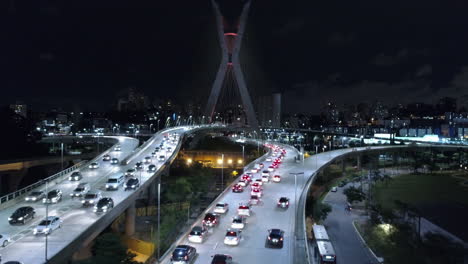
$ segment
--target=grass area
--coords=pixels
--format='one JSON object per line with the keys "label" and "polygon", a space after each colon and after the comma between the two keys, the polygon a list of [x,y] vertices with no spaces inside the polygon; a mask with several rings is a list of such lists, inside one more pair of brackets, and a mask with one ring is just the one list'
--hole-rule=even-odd
{"label": "grass area", "polygon": [[393,264],[410,263],[414,264],[421,263],[427,263],[421,257],[420,252],[415,252],[415,248],[411,243],[409,237],[410,236],[408,232],[394,228],[387,231],[379,226],[373,226],[369,224],[355,222],[354,224],[359,232],[366,242],[366,243],[378,257],[383,257],[386,264]]}
{"label": "grass area", "polygon": [[[398,176],[394,178],[387,183],[383,182],[377,183],[374,189],[374,196],[377,203],[381,205],[383,209],[390,210],[394,208],[394,200],[397,199],[410,205],[417,207],[430,204],[445,203],[454,203],[468,205],[468,188],[460,185],[463,179],[452,177],[453,173],[442,172],[444,173],[420,174],[407,174]],[[468,180],[467,175],[464,180]]]}

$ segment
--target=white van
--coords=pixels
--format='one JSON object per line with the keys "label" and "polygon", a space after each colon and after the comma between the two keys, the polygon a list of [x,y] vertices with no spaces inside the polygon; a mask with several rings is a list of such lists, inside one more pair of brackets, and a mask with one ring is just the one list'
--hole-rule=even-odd
{"label": "white van", "polygon": [[120,187],[119,186],[123,184],[125,180],[125,178],[124,174],[117,174],[109,177],[107,182],[106,182],[105,186],[107,190],[116,190]]}

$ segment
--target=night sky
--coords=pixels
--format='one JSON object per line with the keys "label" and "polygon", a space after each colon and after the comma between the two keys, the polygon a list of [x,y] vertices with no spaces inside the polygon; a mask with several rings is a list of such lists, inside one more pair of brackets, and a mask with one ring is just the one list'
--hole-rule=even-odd
{"label": "night sky", "polygon": [[[459,98],[468,93],[468,2],[460,0],[445,1],[425,0],[369,1],[282,1],[252,0],[251,8],[241,58],[249,88],[254,96],[280,91],[284,93],[285,111],[317,112],[324,103],[331,100],[339,104],[355,104],[362,101],[380,100],[389,104],[419,101],[433,103],[438,97],[451,96]],[[123,89],[134,86],[152,98],[171,98],[181,102],[195,101],[204,104],[212,84],[220,58],[212,8],[209,0],[175,1],[41,1],[31,6],[22,1],[9,0],[0,2],[0,31],[2,38],[0,42],[0,82],[2,93],[0,104],[8,104],[20,99],[37,109],[58,106],[68,109],[78,106],[83,109],[100,110],[110,109]]]}

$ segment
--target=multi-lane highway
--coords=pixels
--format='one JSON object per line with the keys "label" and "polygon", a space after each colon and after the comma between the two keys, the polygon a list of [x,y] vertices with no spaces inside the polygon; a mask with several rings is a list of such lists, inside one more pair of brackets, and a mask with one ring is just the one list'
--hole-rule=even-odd
{"label": "multi-lane highway", "polygon": [[[0,234],[10,234],[12,240],[9,245],[0,250],[3,261],[15,260],[30,264],[45,262],[45,235],[33,235],[33,230],[39,222],[45,218],[46,212],[46,206],[40,202],[33,203],[27,202],[21,202],[0,212]],[[65,180],[49,189],[60,189],[63,193],[62,201],[48,206],[48,216],[59,216],[63,222],[61,228],[54,231],[48,236],[47,253],[49,259],[78,238],[80,234],[105,215],[103,214],[95,214],[92,207],[83,208],[80,199],[70,197],[70,193],[75,189],[79,182],[72,182]],[[80,168],[83,178],[80,182],[89,182],[92,190],[100,190],[103,196],[112,198],[116,206],[130,196],[135,191],[124,191],[123,185],[116,191],[106,191],[105,186],[108,176],[125,173],[127,169],[134,167],[135,163],[141,161],[159,146],[163,139],[163,134],[157,134],[147,147],[136,153],[132,153],[137,146],[137,142],[133,140],[120,140],[121,150],[109,152],[112,158],[117,158],[121,161],[131,155],[136,156],[128,160],[128,165],[113,165],[108,161],[99,160],[100,167],[96,169]],[[36,217],[24,225],[10,225],[6,219],[18,208],[23,206],[32,206],[36,212]],[[172,150],[162,150],[151,162],[157,166],[157,173],[164,163],[156,159],[160,155],[164,155],[166,159],[172,155],[181,137],[177,136],[175,143],[166,142],[165,147],[171,146]],[[137,172],[135,176],[141,179],[142,184],[155,174],[146,171],[147,163],[143,172]],[[184,132],[185,128],[165,130],[165,134],[178,135]],[[45,191],[44,187],[40,190]]]}
{"label": "multi-lane highway", "polygon": [[[240,203],[247,203],[250,198],[251,185],[244,188],[244,192],[240,193],[234,193],[229,189],[215,201],[228,203],[229,207],[229,211],[221,216],[219,225],[210,229],[206,240],[202,244],[188,242],[187,234],[182,237],[176,244],[181,245],[190,245],[196,248],[198,254],[195,263],[211,263],[211,256],[215,254],[228,254],[232,256],[234,263],[291,263],[293,254],[293,231],[295,215],[295,199],[294,194],[295,182],[294,175],[289,174],[295,170],[296,164],[293,158],[297,153],[295,149],[290,147],[286,147],[286,155],[278,169],[271,173],[270,183],[263,183],[263,194],[260,205],[251,205],[251,214],[247,219],[247,223],[245,228],[242,232],[242,237],[238,246],[228,246],[223,243],[227,230],[231,225],[233,217],[237,215],[237,209]],[[282,229],[285,233],[284,244],[283,248],[269,248],[264,245],[268,235],[267,230],[273,228],[277,228]],[[278,199],[283,196],[290,198],[290,205],[288,209],[277,208]],[[271,162],[263,161],[264,167],[258,173],[254,173],[254,179],[260,179],[262,171],[270,166]],[[274,175],[281,175],[281,182],[276,183],[271,180]],[[161,263],[170,263],[170,256],[167,256]],[[203,216],[193,225],[201,225],[201,219]],[[208,208],[211,213],[213,208]],[[299,191],[297,195],[299,198]]]}

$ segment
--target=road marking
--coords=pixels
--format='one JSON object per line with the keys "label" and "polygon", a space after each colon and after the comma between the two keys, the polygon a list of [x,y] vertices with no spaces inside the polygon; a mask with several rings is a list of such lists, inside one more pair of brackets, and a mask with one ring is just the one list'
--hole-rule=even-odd
{"label": "road marking", "polygon": [[216,242],[215,247],[214,245],[213,250],[216,250],[217,247],[219,242]]}

